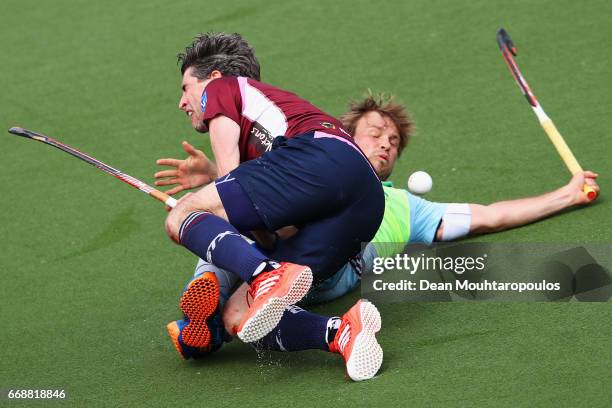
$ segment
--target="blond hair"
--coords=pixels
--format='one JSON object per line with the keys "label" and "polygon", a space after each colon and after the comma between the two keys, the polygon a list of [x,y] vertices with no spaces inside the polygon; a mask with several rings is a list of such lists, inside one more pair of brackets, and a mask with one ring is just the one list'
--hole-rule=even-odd
{"label": "blond hair", "polygon": [[368,112],[377,112],[383,116],[389,118],[395,125],[399,132],[400,140],[398,148],[398,156],[402,152],[411,137],[414,127],[414,125],[409,115],[406,111],[404,105],[394,102],[394,95],[388,96],[383,93],[374,95],[370,89],[362,101],[351,101],[349,105],[349,110],[340,116],[340,120],[345,128],[349,133],[354,134],[359,119]]}

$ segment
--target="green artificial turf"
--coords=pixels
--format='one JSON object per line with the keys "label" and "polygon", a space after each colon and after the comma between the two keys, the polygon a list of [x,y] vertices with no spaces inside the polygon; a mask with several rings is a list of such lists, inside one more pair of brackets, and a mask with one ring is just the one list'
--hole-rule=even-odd
{"label": "green artificial turf", "polygon": [[[506,69],[494,39],[497,28],[504,25],[519,48],[518,62],[543,106],[585,168],[599,172],[602,195],[591,207],[569,212],[534,225],[478,239],[490,242],[612,242],[610,141],[612,96],[610,40],[612,3],[605,1],[440,1],[380,2],[358,1],[266,1],[221,3],[148,1],[122,2],[2,0],[1,4],[0,131],[18,124],[60,139],[150,183],[159,157],[182,157],[180,141],[186,139],[210,153],[207,137],[195,133],[177,106],[181,84],[175,57],[196,33],[209,30],[240,32],[254,45],[262,66],[263,80],[294,91],[332,114],[341,114],[349,99],[357,99],[368,89],[393,93],[409,107],[418,127],[392,178],[400,186],[412,171],[426,169],[435,181],[429,200],[482,203],[537,194],[563,185],[570,177]],[[179,317],[177,299],[195,264],[193,256],[167,239],[163,229],[164,207],[109,176],[54,149],[5,134],[0,137],[0,182],[4,188],[0,206],[0,388],[64,388],[72,406],[509,406],[610,406],[612,311],[609,303],[460,303],[380,304],[384,325],[379,337],[386,356],[377,378],[357,385],[345,379],[340,357],[319,352],[258,354],[236,340],[205,361],[181,362],[165,334],[165,323]],[[360,294],[315,308],[321,314],[341,314]],[[1,400],[1,406],[25,405]]]}

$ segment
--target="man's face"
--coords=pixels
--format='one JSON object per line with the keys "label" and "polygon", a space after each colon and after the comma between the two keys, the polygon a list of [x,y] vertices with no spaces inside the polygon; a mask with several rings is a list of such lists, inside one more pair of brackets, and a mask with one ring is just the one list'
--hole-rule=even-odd
{"label": "man's face", "polygon": [[363,115],[357,122],[354,137],[355,142],[361,148],[379,176],[382,180],[386,180],[390,175],[398,156],[398,150],[400,139],[398,128],[389,118],[375,111],[371,111]]}
{"label": "man's face", "polygon": [[183,75],[182,82],[182,94],[179,103],[179,109],[183,110],[190,118],[193,128],[197,131],[203,133],[209,131],[203,120],[204,115],[201,108],[201,98],[204,90],[208,83],[214,79],[212,75],[209,79],[202,80],[192,75],[193,67],[189,67]]}

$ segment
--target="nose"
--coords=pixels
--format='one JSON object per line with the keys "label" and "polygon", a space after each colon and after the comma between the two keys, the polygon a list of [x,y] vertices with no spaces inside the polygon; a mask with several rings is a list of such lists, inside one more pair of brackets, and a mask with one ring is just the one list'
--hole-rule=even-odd
{"label": "nose", "polygon": [[183,96],[182,95],[179,101],[178,108],[181,110],[185,110],[185,108],[187,104],[187,99]]}
{"label": "nose", "polygon": [[390,149],[390,144],[389,137],[384,135],[379,138],[379,147],[384,150],[386,151]]}

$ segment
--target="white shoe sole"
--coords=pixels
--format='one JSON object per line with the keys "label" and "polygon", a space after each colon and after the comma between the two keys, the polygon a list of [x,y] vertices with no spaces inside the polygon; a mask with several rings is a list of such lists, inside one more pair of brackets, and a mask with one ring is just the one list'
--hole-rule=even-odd
{"label": "white shoe sole", "polygon": [[270,332],[278,325],[287,306],[292,305],[300,301],[308,292],[312,284],[313,278],[310,268],[305,268],[295,279],[292,284],[286,295],[282,297],[272,297],[256,312],[244,323],[241,329],[237,334],[240,339],[246,343],[251,343],[261,339]]}
{"label": "white shoe sole", "polygon": [[373,378],[381,367],[383,360],[383,351],[374,334],[381,330],[381,317],[379,311],[371,302],[363,301],[360,306],[360,313],[362,328],[361,332],[357,336],[354,342],[352,351],[350,356],[346,363],[346,369],[349,376],[353,381],[361,381]]}

